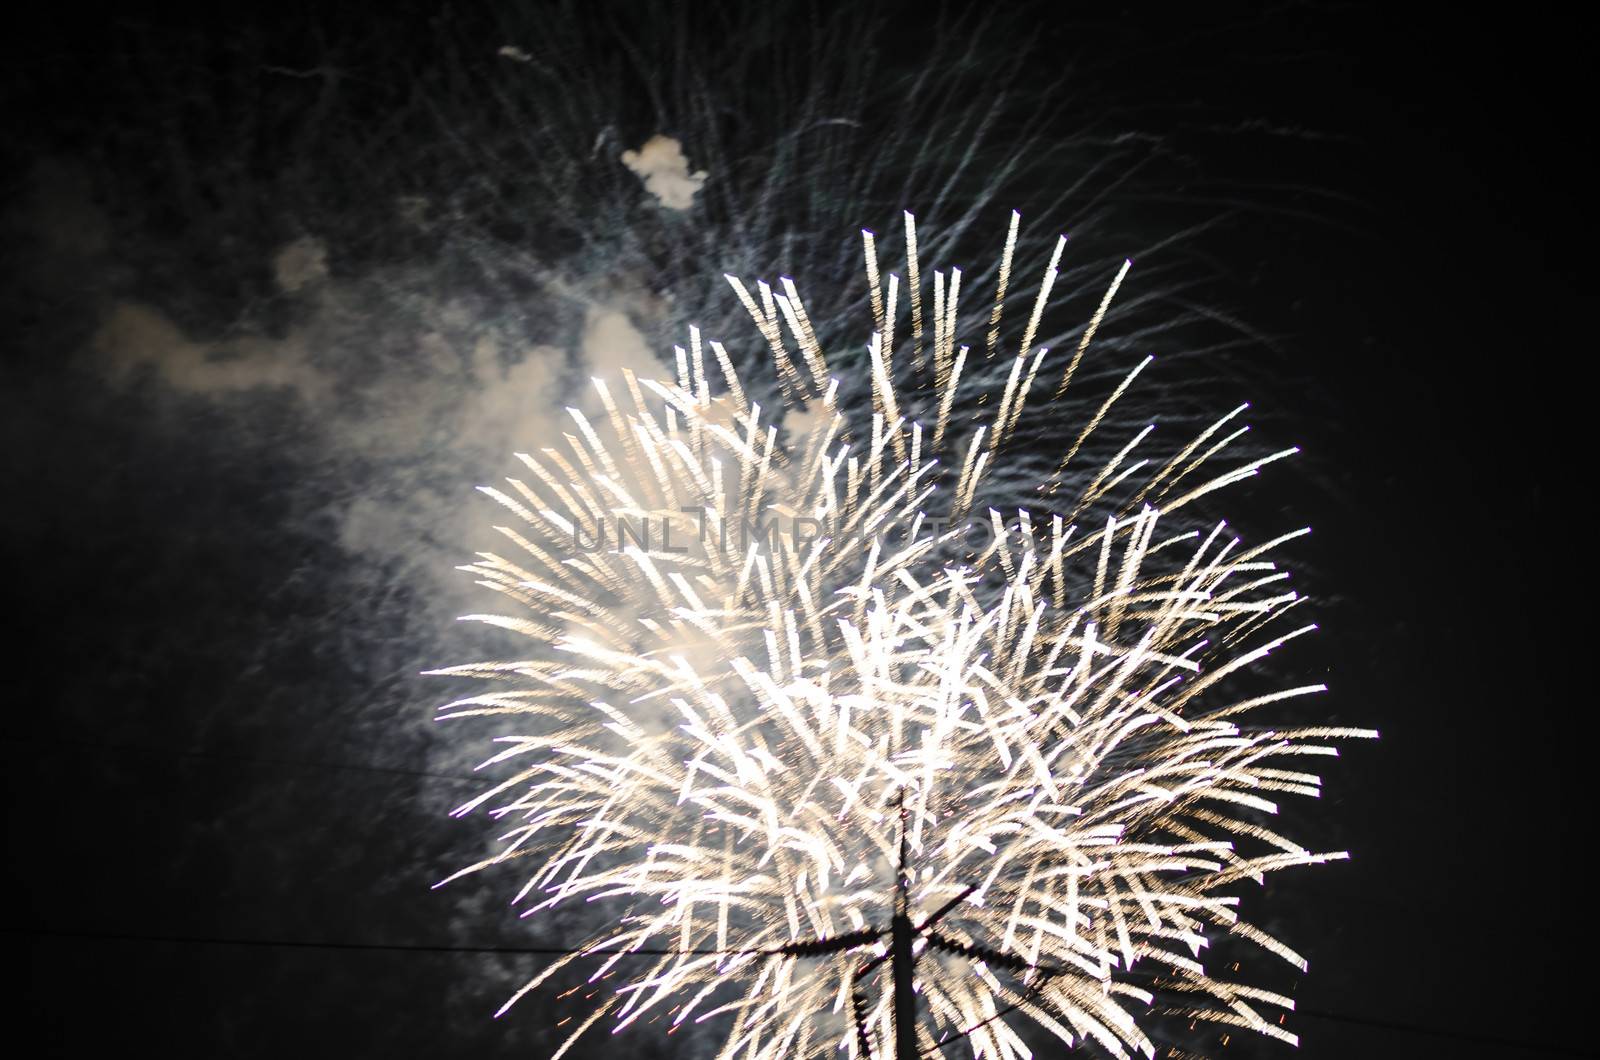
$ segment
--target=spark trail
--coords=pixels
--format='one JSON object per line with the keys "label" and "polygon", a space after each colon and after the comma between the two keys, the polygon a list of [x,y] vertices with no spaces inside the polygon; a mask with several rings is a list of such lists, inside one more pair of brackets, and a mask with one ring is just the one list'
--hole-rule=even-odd
{"label": "spark trail", "polygon": [[[467,616],[527,636],[527,658],[433,671],[488,682],[441,709],[441,718],[503,715],[525,724],[486,764],[516,771],[455,811],[484,811],[508,827],[495,854],[450,879],[499,865],[527,867],[515,902],[527,916],[590,901],[607,914],[575,952],[526,982],[521,998],[576,961],[609,987],[559,1051],[604,1020],[616,1031],[642,1021],[709,1022],[726,1057],[913,1055],[964,1040],[975,1057],[1029,1056],[1021,1023],[1122,1056],[1155,1052],[1145,1014],[1162,1011],[1295,1042],[1279,1021],[1291,998],[1225,976],[1205,960],[1213,940],[1230,935],[1302,969],[1298,953],[1240,917],[1235,883],[1346,855],[1314,852],[1265,824],[1285,796],[1317,796],[1320,780],[1302,764],[1369,730],[1257,723],[1264,710],[1322,686],[1236,689],[1231,678],[1315,627],[1293,621],[1300,600],[1273,557],[1297,532],[1252,545],[1198,514],[1199,502],[1291,452],[1238,457],[1237,408],[1164,457],[1142,457],[1148,426],[1096,467],[1077,466],[1142,363],[1084,420],[1035,486],[1038,504],[1006,514],[983,505],[985,483],[1004,466],[1031,398],[1048,410],[1069,388],[1125,267],[1074,347],[1061,356],[1033,346],[1062,254],[1058,244],[1020,338],[1002,341],[1003,291],[981,307],[984,342],[960,344],[960,270],[923,272],[907,214],[910,288],[880,270],[872,234],[864,235],[872,320],[862,401],[844,400],[795,286],[731,283],[768,347],[782,392],[776,418],[751,399],[724,348],[692,331],[673,380],[596,380],[596,416],[574,409],[565,447],[518,455],[529,475],[484,491],[511,513],[508,556],[485,553],[465,569],[511,601],[507,614]],[[916,989],[899,1013],[886,961]],[[1015,222],[999,275],[1009,279]]]}

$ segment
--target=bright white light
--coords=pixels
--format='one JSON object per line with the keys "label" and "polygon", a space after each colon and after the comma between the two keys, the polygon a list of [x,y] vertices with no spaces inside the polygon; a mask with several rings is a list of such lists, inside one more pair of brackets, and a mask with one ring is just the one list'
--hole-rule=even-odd
{"label": "bright white light", "polygon": [[[1304,741],[1376,734],[1336,728],[1254,729],[1251,711],[1322,689],[1319,684],[1230,699],[1223,679],[1309,628],[1279,622],[1302,598],[1283,590],[1268,553],[1295,534],[1252,548],[1215,523],[1195,531],[1191,503],[1289,453],[1228,464],[1230,413],[1167,459],[1135,457],[1146,429],[1099,469],[1074,464],[1146,359],[1081,426],[1031,512],[991,513],[982,500],[985,477],[1004,465],[1040,368],[1061,378],[1037,389],[1061,397],[1109,303],[1109,293],[1077,348],[1054,360],[1031,346],[1058,262],[1054,258],[1020,344],[999,343],[1000,301],[984,306],[1003,385],[984,397],[957,338],[958,273],[934,272],[929,292],[879,275],[873,238],[866,234],[874,328],[870,336],[870,409],[848,413],[795,286],[731,282],[768,344],[785,400],[774,412],[752,407],[723,350],[692,332],[674,380],[598,379],[595,417],[574,410],[566,447],[519,455],[530,476],[487,491],[512,514],[509,555],[483,554],[465,569],[511,601],[506,615],[475,617],[530,637],[529,658],[436,670],[497,682],[442,709],[442,716],[521,715],[529,725],[493,758],[523,769],[457,811],[484,810],[511,827],[498,854],[456,875],[510,863],[528,872],[519,902],[540,913],[570,902],[605,902],[615,918],[523,987],[519,997],[575,959],[614,986],[568,1041],[608,1014],[618,1030],[644,1018],[726,1018],[725,1057],[858,1055],[857,1017],[877,1057],[894,1053],[888,977],[855,978],[862,964],[884,953],[903,835],[914,923],[964,894],[917,958],[921,1047],[966,1030],[977,1057],[1028,1055],[1008,1021],[1031,1021],[1068,1042],[1089,1038],[1117,1056],[1154,1051],[1140,1022],[1150,1007],[1295,1041],[1262,1007],[1293,1008],[1289,998],[1233,981],[1200,960],[1209,934],[1232,933],[1301,968],[1297,953],[1238,917],[1232,883],[1328,859],[1257,823],[1283,796],[1317,794],[1318,777],[1284,768],[1283,759],[1327,752]],[[816,955],[772,950],[863,931],[855,948]],[[827,529],[796,546],[783,527],[804,518]],[[971,957],[974,947],[1019,961],[1014,969]],[[763,518],[777,521],[777,537],[742,532]]]}

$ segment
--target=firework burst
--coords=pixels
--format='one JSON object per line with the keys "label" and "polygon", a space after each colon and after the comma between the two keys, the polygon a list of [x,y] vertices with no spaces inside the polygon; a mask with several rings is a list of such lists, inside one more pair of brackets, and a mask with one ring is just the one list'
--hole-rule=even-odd
{"label": "firework burst", "polygon": [[692,332],[672,380],[596,380],[592,417],[574,408],[566,448],[518,455],[530,475],[486,492],[517,517],[501,530],[515,558],[485,553],[466,569],[516,603],[512,614],[468,616],[528,636],[530,658],[435,670],[494,682],[442,709],[442,716],[512,715],[528,725],[487,762],[521,768],[456,811],[485,811],[510,826],[495,854],[457,876],[504,864],[531,866],[515,902],[531,915],[575,902],[601,902],[609,918],[519,991],[519,998],[574,961],[614,986],[568,1037],[563,1052],[596,1022],[711,1021],[726,1056],[918,1055],[963,1038],[976,1057],[1028,1056],[1022,1024],[1120,1056],[1154,1053],[1146,1013],[1169,1012],[1293,1041],[1278,1019],[1290,998],[1222,976],[1206,959],[1212,942],[1230,935],[1300,968],[1305,961],[1274,937],[1240,919],[1233,883],[1328,859],[1263,824],[1283,795],[1316,796],[1320,780],[1297,764],[1364,730],[1254,723],[1261,708],[1321,690],[1319,685],[1237,691],[1231,677],[1314,627],[1292,621],[1299,598],[1272,557],[1297,532],[1251,546],[1200,514],[1198,502],[1288,453],[1238,457],[1238,408],[1163,457],[1144,458],[1150,428],[1097,445],[1142,362],[1064,436],[1027,506],[1004,512],[985,503],[987,482],[1037,465],[1037,442],[1014,448],[1026,411],[1067,393],[1126,266],[1073,346],[1061,355],[1034,346],[1061,260],[1059,243],[1018,338],[1001,342],[1017,219],[975,330],[960,324],[961,272],[923,273],[908,214],[906,280],[881,272],[871,233],[864,235],[873,323],[861,385],[834,379],[795,285],[731,283],[769,348],[782,392],[773,417],[745,389],[725,348]]}

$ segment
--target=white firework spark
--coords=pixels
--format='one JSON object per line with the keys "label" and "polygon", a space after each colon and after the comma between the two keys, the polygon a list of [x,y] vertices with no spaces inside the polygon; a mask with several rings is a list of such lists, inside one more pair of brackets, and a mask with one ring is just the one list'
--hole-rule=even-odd
{"label": "white firework spark", "polygon": [[1139,458],[1147,427],[1096,468],[1075,466],[1142,364],[1070,436],[1033,509],[1003,514],[979,503],[1033,394],[1062,396],[1084,356],[1100,314],[1064,356],[1033,347],[1059,264],[1060,243],[1016,345],[999,341],[1016,218],[977,349],[957,344],[960,271],[922,274],[907,214],[908,286],[880,273],[871,233],[865,235],[873,324],[868,353],[871,411],[849,412],[793,284],[733,285],[770,349],[784,394],[777,421],[749,399],[724,348],[692,334],[673,381],[597,379],[597,422],[575,410],[566,449],[519,455],[531,478],[486,491],[519,519],[501,528],[517,558],[483,553],[467,570],[517,603],[516,614],[468,616],[530,637],[533,658],[435,670],[499,682],[443,708],[441,716],[515,715],[533,724],[486,763],[518,762],[521,770],[464,805],[512,824],[496,854],[457,876],[502,864],[533,865],[515,901],[529,913],[600,900],[615,915],[520,990],[521,997],[575,961],[615,986],[561,1048],[609,1015],[618,1030],[641,1020],[716,1021],[724,1056],[915,1055],[962,1038],[976,1057],[1028,1056],[1021,1023],[1122,1056],[1154,1053],[1144,1014],[1156,1009],[1295,1041],[1279,1022],[1290,998],[1221,976],[1206,960],[1211,941],[1229,934],[1303,969],[1297,953],[1239,917],[1232,883],[1345,855],[1314,852],[1260,823],[1281,795],[1317,795],[1320,781],[1295,760],[1334,753],[1327,741],[1375,733],[1334,727],[1278,728],[1250,721],[1261,708],[1320,690],[1318,685],[1232,693],[1228,677],[1314,627],[1285,620],[1300,602],[1272,557],[1297,532],[1247,547],[1219,523],[1200,523],[1194,503],[1288,453],[1230,460],[1238,408],[1160,461]]}

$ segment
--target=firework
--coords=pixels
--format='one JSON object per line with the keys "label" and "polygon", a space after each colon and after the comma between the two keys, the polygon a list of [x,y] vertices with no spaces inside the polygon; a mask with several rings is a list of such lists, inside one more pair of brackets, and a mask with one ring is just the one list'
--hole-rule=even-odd
{"label": "firework", "polygon": [[1060,408],[1126,265],[1076,342],[1062,354],[1034,347],[1061,261],[1058,242],[1019,337],[1002,340],[1018,219],[973,330],[960,322],[960,270],[923,272],[908,214],[906,282],[880,269],[873,235],[864,234],[872,322],[863,381],[834,379],[796,286],[732,283],[777,366],[776,416],[747,392],[726,349],[692,331],[673,380],[596,380],[593,416],[574,408],[565,448],[518,455],[530,475],[486,492],[517,518],[502,528],[515,558],[485,553],[465,569],[515,602],[511,614],[468,616],[527,636],[529,658],[435,670],[494,682],[442,709],[442,716],[508,715],[527,724],[486,763],[521,768],[456,811],[485,811],[510,826],[495,854],[457,876],[499,865],[529,866],[515,902],[527,914],[598,902],[608,918],[520,990],[518,998],[576,961],[607,987],[560,1051],[597,1023],[711,1022],[726,1056],[913,1056],[962,1039],[976,1057],[1028,1056],[1022,1024],[1120,1056],[1154,1051],[1146,1014],[1172,1013],[1294,1041],[1278,1020],[1290,998],[1222,976],[1206,959],[1212,942],[1229,935],[1303,969],[1296,952],[1239,917],[1233,883],[1328,859],[1263,824],[1283,795],[1317,795],[1319,778],[1295,766],[1364,730],[1256,724],[1261,708],[1322,690],[1320,685],[1235,691],[1229,678],[1314,627],[1292,621],[1299,598],[1272,557],[1296,532],[1250,546],[1199,513],[1202,500],[1291,452],[1238,457],[1241,406],[1161,458],[1145,457],[1151,428],[1101,444],[1141,362],[1064,435],[1025,507],[1003,511],[987,504],[987,483],[1037,465],[1038,431],[1018,446],[1028,408]]}

